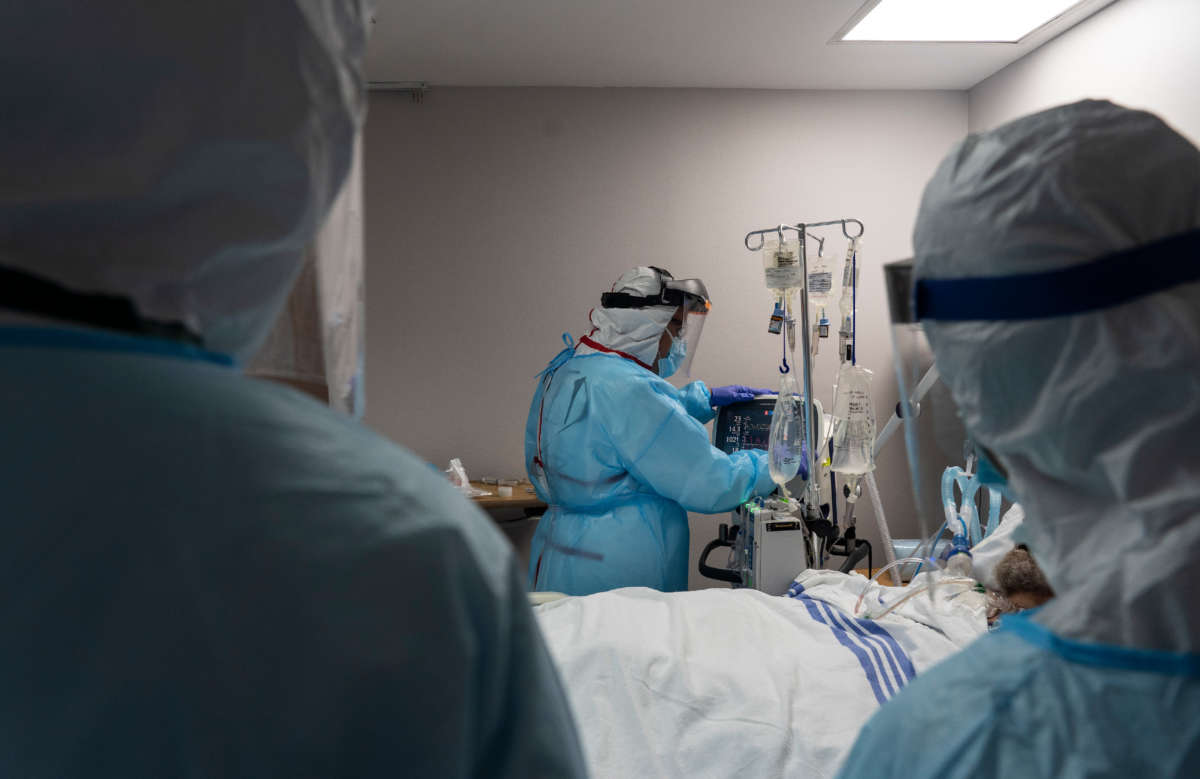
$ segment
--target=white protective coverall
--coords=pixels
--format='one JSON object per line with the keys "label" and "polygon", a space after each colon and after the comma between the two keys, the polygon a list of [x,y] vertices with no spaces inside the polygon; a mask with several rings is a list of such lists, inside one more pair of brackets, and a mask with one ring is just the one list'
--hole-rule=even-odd
{"label": "white protective coverall", "polygon": [[513,553],[492,524],[419,459],[296,391],[243,376],[232,359],[251,356],[279,309],[309,245],[344,183],[365,110],[362,65],[367,23],[364,4],[337,0],[211,0],[203,3],[61,2],[12,3],[0,16],[0,46],[6,65],[0,100],[0,484],[4,541],[0,546],[0,691],[0,775],[12,777],[133,776],[581,776],[581,755],[562,689],[530,611]]}
{"label": "white protective coverall", "polygon": [[1200,151],[1152,114],[1086,100],[1026,117],[963,141],[950,153],[926,188],[914,235],[916,298],[939,288],[969,316],[922,319],[939,367],[973,439],[994,455],[1027,516],[1016,537],[1027,544],[1057,596],[1037,611],[1003,618],[1001,628],[918,678],[884,706],[866,726],[841,772],[845,776],[1139,776],[1200,776],[1200,600],[1193,595],[1200,539]]}

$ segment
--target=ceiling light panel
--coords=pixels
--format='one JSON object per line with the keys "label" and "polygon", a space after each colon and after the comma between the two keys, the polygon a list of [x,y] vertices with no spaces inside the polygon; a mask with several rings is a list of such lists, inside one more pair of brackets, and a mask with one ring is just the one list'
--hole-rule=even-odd
{"label": "ceiling light panel", "polygon": [[1081,2],[1081,0],[881,0],[840,39],[846,41],[969,42],[999,42],[1016,43],[1027,35]]}

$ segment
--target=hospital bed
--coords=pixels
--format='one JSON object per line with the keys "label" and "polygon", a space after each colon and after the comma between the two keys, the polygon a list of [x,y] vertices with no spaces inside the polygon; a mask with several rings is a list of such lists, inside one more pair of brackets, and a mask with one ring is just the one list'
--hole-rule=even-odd
{"label": "hospital bed", "polygon": [[[877,622],[850,617],[867,581],[861,575],[811,569],[798,575],[787,596],[774,596],[752,589],[714,589],[672,594],[635,587],[537,605],[537,617],[567,689],[591,773],[597,777],[714,777],[833,776],[867,718],[915,676],[987,631],[984,613],[969,604],[916,598]],[[871,584],[867,598],[887,597],[893,589]]]}
{"label": "hospital bed", "polygon": [[[597,777],[832,777],[870,716],[918,674],[961,649],[987,631],[986,598],[971,587],[926,588],[929,579],[912,581],[907,588],[885,587],[856,573],[823,570],[821,562],[840,534],[847,571],[857,559],[844,516],[839,530],[833,480],[821,485],[819,515],[771,500],[743,503],[700,558],[701,573],[731,583],[733,588],[668,594],[636,587],[537,605],[536,615],[565,683],[591,773]],[[773,397],[724,407],[714,422],[713,444],[725,451],[766,446]],[[874,484],[869,484],[890,569],[906,561],[895,556]],[[814,401],[814,438],[823,442],[828,420]],[[706,564],[710,554],[729,548],[727,567]],[[990,565],[1012,542],[997,537]],[[898,417],[886,426],[876,448],[896,429]],[[975,494],[963,491],[964,506]]]}

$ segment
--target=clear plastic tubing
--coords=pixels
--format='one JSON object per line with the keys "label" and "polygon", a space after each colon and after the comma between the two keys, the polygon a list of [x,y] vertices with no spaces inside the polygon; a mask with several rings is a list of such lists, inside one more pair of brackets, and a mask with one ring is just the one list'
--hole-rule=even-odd
{"label": "clear plastic tubing", "polygon": [[901,565],[912,563],[923,563],[927,561],[921,557],[906,557],[888,564],[875,573],[876,574],[867,581],[862,590],[854,608],[854,616],[858,615],[863,601],[872,584],[884,573]]}
{"label": "clear plastic tubing", "polygon": [[930,584],[922,586],[906,594],[891,604],[882,612],[871,619],[882,619],[905,602],[922,592],[931,591],[937,587],[955,584],[962,585],[964,589],[969,589],[974,586],[974,580],[963,577],[957,577],[932,581]]}

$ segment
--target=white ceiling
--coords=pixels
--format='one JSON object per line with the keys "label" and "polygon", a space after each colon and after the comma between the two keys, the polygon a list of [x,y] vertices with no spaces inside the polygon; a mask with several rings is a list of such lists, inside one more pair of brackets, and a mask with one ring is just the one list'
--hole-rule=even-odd
{"label": "white ceiling", "polygon": [[534,86],[717,87],[789,89],[967,89],[1114,0],[1089,0],[1018,44],[829,43],[871,1],[862,0],[379,0],[368,54],[367,75],[372,82],[423,81],[433,86]]}

